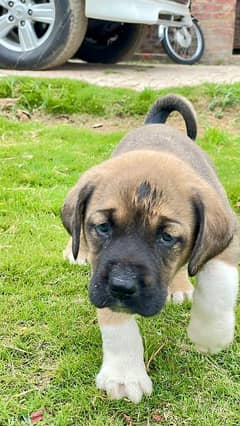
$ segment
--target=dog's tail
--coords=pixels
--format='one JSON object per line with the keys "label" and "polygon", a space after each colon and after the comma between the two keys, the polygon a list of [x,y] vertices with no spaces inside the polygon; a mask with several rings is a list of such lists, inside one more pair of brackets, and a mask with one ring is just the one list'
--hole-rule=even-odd
{"label": "dog's tail", "polygon": [[178,111],[182,116],[185,122],[187,134],[192,140],[195,140],[197,135],[197,123],[196,114],[194,109],[191,103],[185,98],[179,95],[174,94],[170,94],[156,100],[148,112],[145,119],[144,124],[150,124],[165,123],[169,115],[174,111]]}

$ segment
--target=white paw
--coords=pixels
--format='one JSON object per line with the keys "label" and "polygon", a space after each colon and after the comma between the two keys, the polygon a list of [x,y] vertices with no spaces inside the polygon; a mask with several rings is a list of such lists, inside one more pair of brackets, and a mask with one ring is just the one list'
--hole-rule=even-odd
{"label": "white paw", "polygon": [[171,302],[175,304],[180,304],[184,302],[185,301],[192,301],[193,296],[194,288],[191,289],[187,291],[180,291],[172,292],[168,295],[167,300],[169,302]]}
{"label": "white paw", "polygon": [[88,263],[87,259],[82,257],[79,255],[76,260],[75,262],[79,265],[84,265],[88,264]]}
{"label": "white paw", "polygon": [[83,265],[87,263],[87,259],[83,258],[80,257],[82,256],[78,256],[76,260],[74,258],[72,252],[71,252],[67,249],[63,251],[63,259],[69,261],[70,264],[74,264]]}
{"label": "white paw", "polygon": [[204,353],[216,354],[230,345],[233,339],[234,335],[234,314],[231,312],[227,313],[223,313],[221,317],[209,318],[204,318],[204,316],[201,317],[193,314],[188,328],[188,335],[190,339],[195,345],[197,350]]}
{"label": "white paw", "polygon": [[104,363],[99,373],[96,378],[96,382],[97,388],[101,389],[106,391],[109,397],[113,399],[120,399],[124,397],[129,398],[132,402],[137,403],[141,401],[143,394],[151,395],[152,391],[152,384],[151,380],[147,374],[144,365],[141,367],[135,367],[131,366],[128,371],[122,370],[120,364],[117,368],[108,364]]}

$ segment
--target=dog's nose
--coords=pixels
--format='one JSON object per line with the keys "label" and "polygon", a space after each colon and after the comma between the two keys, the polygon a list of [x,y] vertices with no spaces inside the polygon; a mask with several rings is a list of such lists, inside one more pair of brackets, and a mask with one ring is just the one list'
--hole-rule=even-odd
{"label": "dog's nose", "polygon": [[137,289],[136,281],[132,279],[128,279],[128,280],[115,277],[113,277],[110,282],[110,288],[111,292],[115,294],[120,296],[129,295],[129,296],[135,294]]}
{"label": "dog's nose", "polygon": [[132,271],[127,269],[123,270],[119,268],[113,268],[110,274],[109,279],[109,284],[111,293],[116,296],[121,297],[127,296],[131,296],[135,294],[137,290],[137,282],[138,284],[137,275]]}

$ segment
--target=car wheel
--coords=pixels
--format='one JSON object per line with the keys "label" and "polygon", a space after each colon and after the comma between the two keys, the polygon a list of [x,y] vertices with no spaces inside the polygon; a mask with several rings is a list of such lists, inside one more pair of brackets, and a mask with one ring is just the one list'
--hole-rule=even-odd
{"label": "car wheel", "polygon": [[85,16],[85,4],[84,0],[0,0],[0,67],[4,68],[27,69],[44,69],[54,67],[64,63],[75,53],[82,41],[85,35],[87,27],[87,19]]}
{"label": "car wheel", "polygon": [[88,26],[85,38],[75,56],[78,58],[90,63],[115,63],[128,58],[135,52],[143,36],[145,26],[141,24],[136,24],[117,22],[106,21],[94,19],[88,19]]}

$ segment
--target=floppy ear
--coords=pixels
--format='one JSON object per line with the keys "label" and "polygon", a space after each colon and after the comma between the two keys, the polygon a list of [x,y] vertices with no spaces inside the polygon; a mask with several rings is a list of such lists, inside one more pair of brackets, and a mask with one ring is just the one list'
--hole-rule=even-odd
{"label": "floppy ear", "polygon": [[61,214],[62,221],[64,226],[72,237],[72,250],[74,259],[77,259],[80,243],[80,239],[81,229],[84,218],[87,205],[94,190],[96,186],[96,175],[91,170],[84,174],[73,188],[69,192],[65,201],[62,209]]}
{"label": "floppy ear", "polygon": [[193,276],[200,270],[204,263],[221,253],[229,244],[233,238],[234,226],[233,215],[231,215],[230,208],[223,209],[225,208],[216,196],[211,197],[212,194],[205,194],[205,196],[195,195],[193,200],[193,204],[195,220],[195,240],[189,260],[188,269],[189,276]]}
{"label": "floppy ear", "polygon": [[90,184],[85,186],[79,192],[73,215],[72,222],[72,251],[74,259],[76,260],[77,258],[80,246],[80,239],[81,229],[82,223],[84,219],[86,207],[89,200],[94,190],[94,186]]}

